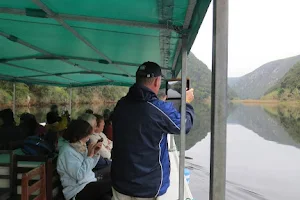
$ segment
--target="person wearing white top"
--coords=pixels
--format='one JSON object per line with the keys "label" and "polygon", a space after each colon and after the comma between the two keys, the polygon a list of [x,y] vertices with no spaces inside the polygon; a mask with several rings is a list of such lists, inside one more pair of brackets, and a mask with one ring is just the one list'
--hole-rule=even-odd
{"label": "person wearing white top", "polygon": [[112,143],[102,132],[104,128],[105,123],[104,122],[104,118],[100,115],[84,113],[84,114],[79,117],[78,119],[81,119],[88,122],[93,128],[93,132],[90,136],[90,143],[92,144],[96,144],[101,138],[103,139],[102,146],[100,150],[100,154],[102,158],[104,158],[111,159],[111,155]]}
{"label": "person wearing white top", "polygon": [[104,125],[105,125],[104,118],[103,116],[96,114],[93,115],[96,117],[96,129],[95,127],[94,132],[90,137],[90,142],[93,144],[97,143],[98,140],[103,139],[101,151],[100,149],[100,155],[104,158],[111,159],[111,151],[113,146],[113,142],[107,138],[105,134],[103,133]]}

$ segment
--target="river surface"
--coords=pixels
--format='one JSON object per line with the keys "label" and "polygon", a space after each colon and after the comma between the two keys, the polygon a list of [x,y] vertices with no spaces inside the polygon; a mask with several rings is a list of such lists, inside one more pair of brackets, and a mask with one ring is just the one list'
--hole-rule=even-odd
{"label": "river surface", "polygon": [[[227,129],[227,177],[226,200],[300,200],[300,107],[290,106],[266,105],[262,106],[256,105],[252,106],[238,105],[233,104],[229,106]],[[186,150],[186,165],[191,171],[190,187],[195,200],[208,200],[209,188],[210,139],[210,108],[206,105],[196,105],[195,108],[196,117],[193,129],[187,137]],[[89,108],[93,109],[97,113],[102,113],[105,108],[113,109],[113,104],[108,105],[96,105],[92,106],[86,105],[72,108],[72,118],[75,118]],[[17,108],[17,116],[24,112],[30,112],[36,115],[38,122],[44,122],[49,108]],[[68,108],[60,107],[61,111]],[[178,144],[178,138],[176,140]]]}
{"label": "river surface", "polygon": [[[227,127],[227,173],[226,200],[300,200],[300,107],[270,105],[260,106],[230,105],[229,109]],[[187,135],[186,165],[191,171],[190,187],[195,200],[209,200],[209,174],[210,152],[210,122],[209,118],[210,110],[206,105],[196,106],[196,117],[195,126],[188,137]]]}

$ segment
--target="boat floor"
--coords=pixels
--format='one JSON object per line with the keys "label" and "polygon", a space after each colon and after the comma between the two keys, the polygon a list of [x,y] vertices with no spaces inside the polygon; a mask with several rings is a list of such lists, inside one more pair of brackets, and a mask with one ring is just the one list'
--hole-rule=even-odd
{"label": "boat floor", "polygon": [[[179,198],[179,156],[178,152],[175,147],[175,149],[174,150],[169,152],[170,162],[171,166],[170,181],[170,186],[167,192],[163,195],[157,198],[157,200],[178,200]],[[184,200],[192,200],[193,198],[188,184],[185,180],[184,188],[184,192],[185,196],[184,195]]]}

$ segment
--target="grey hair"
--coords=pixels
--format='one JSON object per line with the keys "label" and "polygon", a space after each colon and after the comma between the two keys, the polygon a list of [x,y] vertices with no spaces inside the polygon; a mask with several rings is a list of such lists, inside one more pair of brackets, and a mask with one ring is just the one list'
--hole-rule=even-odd
{"label": "grey hair", "polygon": [[78,117],[79,120],[83,120],[87,122],[92,126],[90,127],[94,127],[96,124],[96,117],[92,114],[85,113]]}

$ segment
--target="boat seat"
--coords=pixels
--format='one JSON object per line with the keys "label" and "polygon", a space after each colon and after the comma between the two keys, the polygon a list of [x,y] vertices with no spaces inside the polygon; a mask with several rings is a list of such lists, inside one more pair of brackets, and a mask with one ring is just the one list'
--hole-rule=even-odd
{"label": "boat seat", "polygon": [[[29,200],[31,196],[34,196],[34,198],[42,200],[46,200],[47,199],[46,196],[47,195],[46,190],[46,164],[44,164],[40,166],[31,170],[28,172],[23,174],[22,177],[22,189],[21,200]],[[34,178],[38,177],[38,180],[34,179]],[[38,192],[38,194],[34,194],[37,192]],[[33,181],[31,184],[31,180]]]}
{"label": "boat seat", "polygon": [[9,198],[12,194],[12,168],[13,170],[12,163],[12,151],[5,150],[1,150],[0,153],[0,200],[5,200]]}

